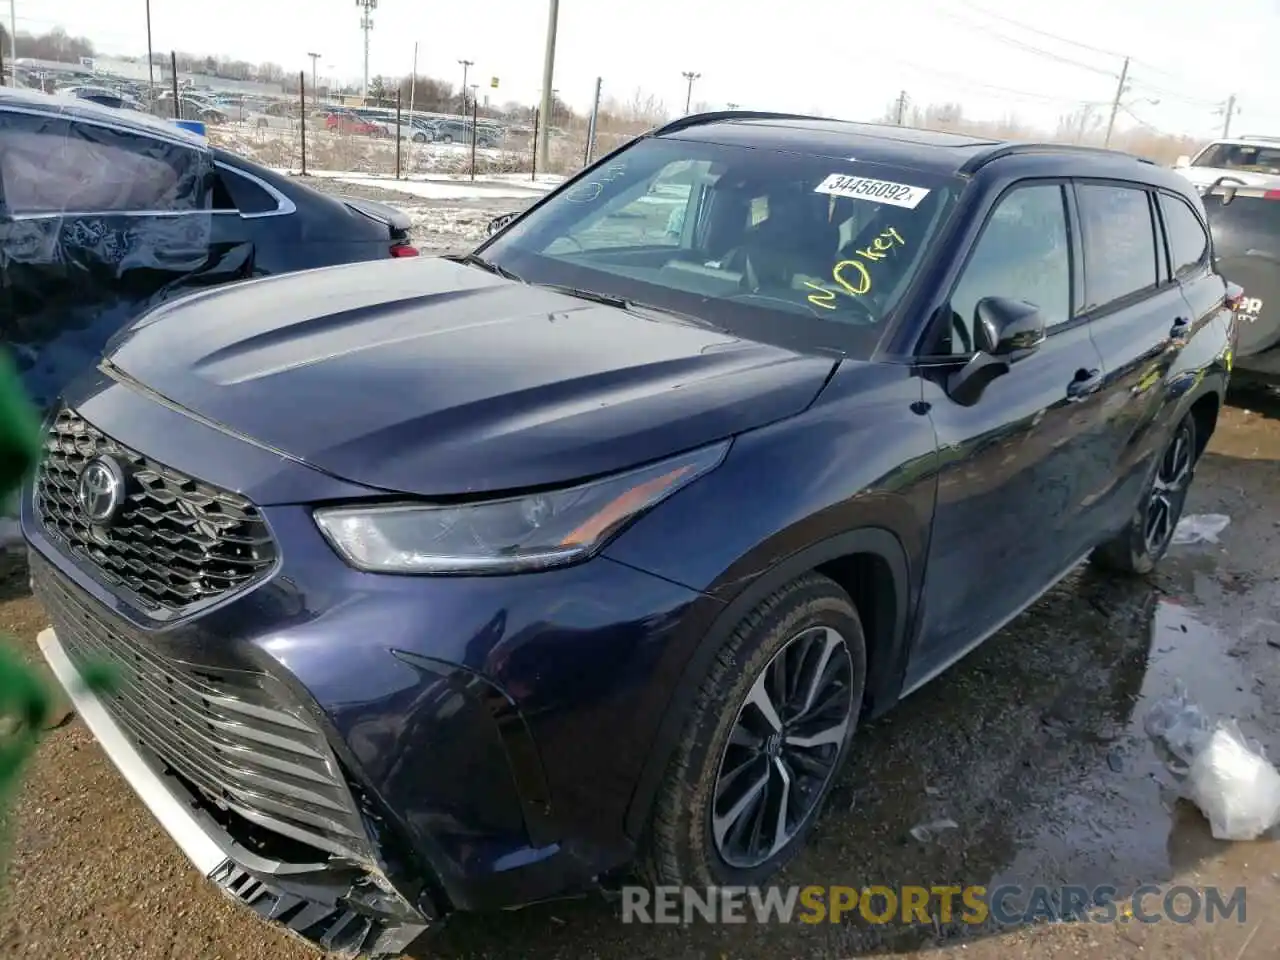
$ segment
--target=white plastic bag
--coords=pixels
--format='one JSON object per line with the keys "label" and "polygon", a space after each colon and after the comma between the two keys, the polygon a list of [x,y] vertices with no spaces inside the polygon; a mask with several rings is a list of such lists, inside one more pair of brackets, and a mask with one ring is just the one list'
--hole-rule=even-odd
{"label": "white plastic bag", "polygon": [[1214,838],[1222,840],[1254,840],[1280,822],[1280,772],[1267,760],[1262,745],[1247,740],[1233,720],[1213,722],[1188,699],[1180,683],[1172,696],[1157,703],[1148,713],[1144,725],[1173,774],[1184,779],[1180,792],[1206,815]]}
{"label": "white plastic bag", "polygon": [[1171,544],[1192,544],[1202,542],[1219,543],[1218,535],[1230,524],[1230,517],[1222,514],[1206,514],[1202,515],[1186,515],[1178,522],[1171,540]]}

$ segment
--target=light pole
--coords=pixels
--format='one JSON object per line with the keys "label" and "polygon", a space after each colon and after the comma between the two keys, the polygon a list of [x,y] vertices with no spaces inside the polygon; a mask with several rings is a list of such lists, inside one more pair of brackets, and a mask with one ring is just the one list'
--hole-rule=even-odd
{"label": "light pole", "polygon": [[463,59],[457,61],[463,68],[463,79],[461,91],[462,102],[461,107],[461,114],[465,117],[467,110],[467,86],[468,70],[474,63],[474,61]]}
{"label": "light pole", "polygon": [[693,71],[683,71],[682,76],[687,80],[686,115],[690,112],[692,88],[694,81],[700,78],[701,74]]}
{"label": "light pole", "polygon": [[311,52],[306,55],[312,59],[313,101],[313,109],[319,109],[318,97],[317,74],[317,62],[322,54]]}

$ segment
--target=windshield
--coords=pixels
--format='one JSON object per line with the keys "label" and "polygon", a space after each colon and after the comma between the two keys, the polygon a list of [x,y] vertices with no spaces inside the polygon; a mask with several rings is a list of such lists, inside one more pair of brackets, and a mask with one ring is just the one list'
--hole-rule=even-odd
{"label": "windshield", "polygon": [[667,138],[643,139],[529,213],[478,251],[484,258],[528,282],[564,286],[625,299],[689,316],[746,336],[805,343],[865,357],[874,349],[888,316],[911,281],[959,188],[956,180],[893,166]]}
{"label": "windshield", "polygon": [[1232,169],[1238,169],[1248,172],[1265,174],[1280,175],[1280,145],[1274,147],[1245,144],[1215,144],[1205,150],[1194,162],[1195,166]]}

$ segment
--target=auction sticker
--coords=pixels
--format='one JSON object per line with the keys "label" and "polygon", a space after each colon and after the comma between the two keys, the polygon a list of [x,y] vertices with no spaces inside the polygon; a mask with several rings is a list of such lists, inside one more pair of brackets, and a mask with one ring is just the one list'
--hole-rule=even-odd
{"label": "auction sticker", "polygon": [[869,178],[833,173],[815,188],[815,192],[855,199],[864,199],[913,209],[931,192],[927,188]]}

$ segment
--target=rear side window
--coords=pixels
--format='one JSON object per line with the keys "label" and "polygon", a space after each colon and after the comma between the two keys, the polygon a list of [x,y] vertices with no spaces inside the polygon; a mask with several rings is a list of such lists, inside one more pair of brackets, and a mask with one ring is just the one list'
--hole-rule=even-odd
{"label": "rear side window", "polygon": [[232,206],[242,214],[251,214],[273,212],[280,208],[277,200],[267,191],[247,177],[227,168],[219,167],[219,177],[230,198]]}
{"label": "rear side window", "polygon": [[9,214],[108,213],[142,213],[195,211],[204,208],[208,162],[203,154],[170,142],[57,117],[11,114],[0,118],[0,175],[3,179],[3,193]]}
{"label": "rear side window", "polygon": [[1156,287],[1158,278],[1155,230],[1147,192],[1139,187],[1087,183],[1076,187],[1084,244],[1085,312],[1100,309],[1119,300]]}
{"label": "rear side window", "polygon": [[1175,275],[1202,265],[1207,256],[1209,248],[1209,237],[1199,217],[1184,200],[1167,195],[1161,195],[1160,200],[1170,254],[1171,266]]}

